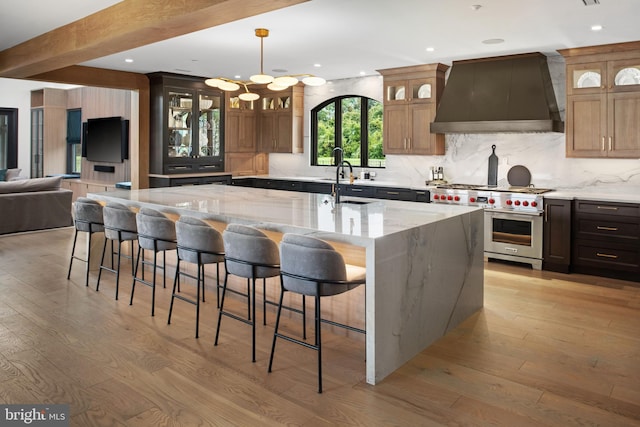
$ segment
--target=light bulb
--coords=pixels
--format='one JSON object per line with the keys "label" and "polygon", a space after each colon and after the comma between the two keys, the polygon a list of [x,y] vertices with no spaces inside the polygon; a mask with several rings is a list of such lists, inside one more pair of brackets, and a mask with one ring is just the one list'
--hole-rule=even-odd
{"label": "light bulb", "polygon": [[277,84],[275,82],[267,85],[267,88],[273,91],[281,91],[287,89],[287,86],[281,86]]}
{"label": "light bulb", "polygon": [[294,77],[290,76],[283,76],[279,77],[276,77],[273,81],[273,83],[279,86],[282,86],[287,87],[292,86],[298,83],[298,79]]}
{"label": "light bulb", "polygon": [[239,98],[242,100],[247,101],[253,101],[258,99],[261,97],[256,93],[247,92],[239,94]]}
{"label": "light bulb", "polygon": [[326,80],[320,77],[314,76],[310,76],[306,77],[302,80],[304,84],[311,86],[320,86],[325,84]]}
{"label": "light bulb", "polygon": [[274,78],[272,76],[264,74],[259,74],[255,75],[252,75],[250,78],[251,81],[257,84],[267,84],[273,82]]}
{"label": "light bulb", "polygon": [[235,91],[239,89],[241,87],[236,83],[225,81],[223,81],[217,86],[221,89],[227,91]]}

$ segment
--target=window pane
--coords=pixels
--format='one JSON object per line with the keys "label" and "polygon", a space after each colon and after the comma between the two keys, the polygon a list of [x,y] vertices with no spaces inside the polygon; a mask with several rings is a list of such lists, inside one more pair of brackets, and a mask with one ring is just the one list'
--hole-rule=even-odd
{"label": "window pane", "polygon": [[317,116],[317,165],[334,165],[334,158],[332,152],[335,146],[335,103],[331,103],[318,111]]}
{"label": "window pane", "polygon": [[361,166],[360,158],[361,146],[361,97],[352,97],[342,99],[342,138],[341,143],[343,150],[343,158],[348,161],[354,166]]}
{"label": "window pane", "polygon": [[385,167],[385,157],[383,153],[383,104],[373,99],[368,99],[368,156],[367,165],[370,167]]}

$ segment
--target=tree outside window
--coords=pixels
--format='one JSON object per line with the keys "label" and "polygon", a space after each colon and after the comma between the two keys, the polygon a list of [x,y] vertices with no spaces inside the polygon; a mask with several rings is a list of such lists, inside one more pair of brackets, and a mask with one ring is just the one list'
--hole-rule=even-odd
{"label": "tree outside window", "polygon": [[329,100],[321,104],[312,110],[312,165],[321,166],[335,165],[340,159],[334,155],[334,148],[341,147],[343,151],[343,159],[349,161],[353,166],[366,167],[385,167],[385,161],[382,144],[383,104],[375,100],[361,96],[341,96]]}

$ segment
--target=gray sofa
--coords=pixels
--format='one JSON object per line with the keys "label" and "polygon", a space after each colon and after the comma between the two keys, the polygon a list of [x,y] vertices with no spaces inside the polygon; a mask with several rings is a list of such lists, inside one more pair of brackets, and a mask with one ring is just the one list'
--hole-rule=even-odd
{"label": "gray sofa", "polygon": [[46,229],[73,225],[72,212],[72,191],[60,188],[62,177],[48,177],[44,178],[25,179],[0,182],[0,234]]}

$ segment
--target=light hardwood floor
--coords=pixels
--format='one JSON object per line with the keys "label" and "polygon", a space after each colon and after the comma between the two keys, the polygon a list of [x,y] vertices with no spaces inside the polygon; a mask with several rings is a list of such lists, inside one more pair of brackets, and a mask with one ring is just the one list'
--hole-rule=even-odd
{"label": "light hardwood floor", "polygon": [[[99,292],[95,292],[95,272],[90,279],[90,287],[84,287],[84,264],[75,264],[70,281],[66,278],[73,228],[0,237],[0,403],[70,403],[72,426],[161,426],[224,425],[253,426],[287,425],[432,426],[440,425],[557,426],[640,426],[640,288],[638,284],[594,277],[533,271],[525,267],[493,263],[485,264],[485,308],[374,387],[365,383],[364,337],[327,326],[323,331],[324,355],[324,394],[316,393],[316,352],[279,340],[272,374],[266,373],[276,310],[268,308],[268,326],[258,325],[257,363],[250,362],[250,327],[224,317],[219,346],[213,347],[217,314],[211,279],[202,309],[200,339],[194,339],[194,307],[176,300],[172,325],[166,323],[171,289],[158,288],[155,318],[150,316],[150,288],[138,285],[133,306],[128,305],[131,286],[128,264],[124,265],[119,302],[114,300],[114,276],[106,272]],[[356,293],[325,306],[335,312],[347,313],[342,320],[362,325],[361,294]],[[291,314],[284,323],[290,331],[299,331],[299,317]],[[246,303],[236,297],[228,301],[242,311]],[[183,284],[183,293],[194,288]]]}

